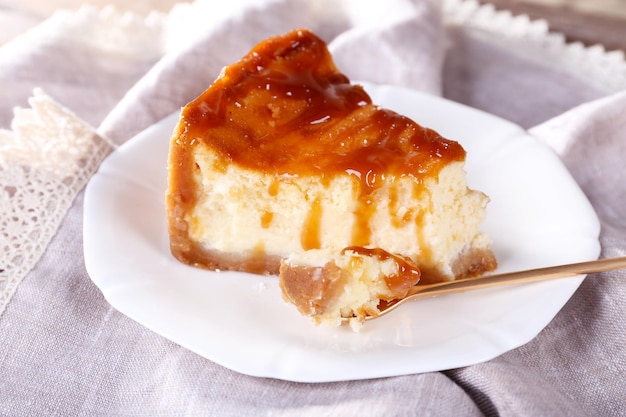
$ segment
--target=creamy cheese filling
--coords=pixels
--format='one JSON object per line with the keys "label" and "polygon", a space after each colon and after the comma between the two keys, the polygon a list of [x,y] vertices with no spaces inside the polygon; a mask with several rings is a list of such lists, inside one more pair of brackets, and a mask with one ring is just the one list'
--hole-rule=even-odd
{"label": "creamy cheese filling", "polygon": [[485,209],[488,199],[483,193],[471,190],[467,186],[462,162],[453,162],[442,168],[436,177],[417,179],[409,175],[384,178],[371,194],[363,195],[359,179],[348,173],[327,178],[283,175],[276,176],[241,168],[233,163],[222,169],[217,156],[204,147],[197,147],[194,155],[197,166],[195,178],[198,197],[194,208],[187,216],[190,237],[211,249],[236,253],[256,251],[285,258],[292,254],[319,249],[336,253],[349,246],[378,247],[392,253],[400,253],[413,259],[426,274],[438,275],[440,279],[453,279],[452,263],[475,242],[486,241],[477,231],[485,216]]}

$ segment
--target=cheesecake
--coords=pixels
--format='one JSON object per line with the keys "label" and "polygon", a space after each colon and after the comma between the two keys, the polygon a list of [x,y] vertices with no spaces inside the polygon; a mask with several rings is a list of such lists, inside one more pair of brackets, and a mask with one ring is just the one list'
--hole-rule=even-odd
{"label": "cheesecake", "polygon": [[[309,30],[300,29],[262,41],[238,61],[224,68],[212,85],[183,108],[170,141],[166,209],[171,252],[180,262],[212,270],[232,270],[279,276],[283,297],[318,322],[337,322],[336,317],[373,315],[378,301],[402,297],[401,288],[417,284],[452,280],[479,275],[497,267],[489,239],[480,229],[489,199],[484,193],[468,187],[464,166],[466,153],[461,145],[402,115],[374,104],[362,86],[353,83],[336,67],[324,41]],[[358,300],[341,297],[341,291],[361,288]],[[418,273],[398,273],[399,268],[411,264]],[[316,287],[315,277],[323,276],[330,285]],[[315,308],[311,302],[314,297],[328,298]],[[374,278],[361,279],[365,270]]]}
{"label": "cheesecake", "polygon": [[312,250],[292,255],[281,262],[279,283],[283,297],[286,301],[294,304],[302,315],[312,317],[317,325],[337,326],[346,320],[354,330],[358,332],[368,316],[374,317],[379,315],[381,306],[406,297],[410,289],[420,281],[421,271],[410,257],[392,254],[380,248],[348,247],[337,253],[332,253],[322,250]]}

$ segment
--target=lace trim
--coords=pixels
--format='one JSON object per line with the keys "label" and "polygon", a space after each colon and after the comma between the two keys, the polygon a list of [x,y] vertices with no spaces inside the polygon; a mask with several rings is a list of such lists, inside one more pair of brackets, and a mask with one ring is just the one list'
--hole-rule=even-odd
{"label": "lace trim", "polygon": [[548,24],[545,20],[532,20],[526,15],[514,15],[509,11],[497,11],[492,4],[481,5],[477,0],[443,0],[444,17],[448,25],[459,26],[470,30],[477,35],[487,37],[490,42],[506,46],[508,51],[518,54],[526,58],[562,69],[585,80],[606,93],[613,93],[626,89],[626,61],[623,51],[606,51],[602,45],[587,47],[578,42],[567,43],[563,34],[550,32]]}
{"label": "lace trim", "polygon": [[78,193],[98,167],[103,159],[114,149],[113,145],[97,135],[91,128],[69,111],[58,104],[40,90],[36,90],[29,102],[31,109],[16,109],[11,131],[0,129],[0,312],[1,315],[22,279],[34,266],[44,252]]}

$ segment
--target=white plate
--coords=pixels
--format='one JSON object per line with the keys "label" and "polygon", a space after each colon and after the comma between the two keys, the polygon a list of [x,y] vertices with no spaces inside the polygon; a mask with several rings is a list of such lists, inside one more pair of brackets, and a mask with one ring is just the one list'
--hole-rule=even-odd
{"label": "white plate", "polygon": [[[346,326],[339,328],[317,327],[282,300],[276,278],[229,272],[212,272],[183,265],[170,256],[164,208],[168,143],[178,115],[172,115],[136,136],[106,159],[86,189],[84,216],[84,246],[86,267],[92,280],[116,309],[156,332],[217,363],[244,374],[306,382],[316,382],[373,378],[450,369],[484,362],[529,341],[547,325],[580,285],[581,277],[438,297],[405,305],[389,315],[365,324],[360,333],[354,333]],[[365,85],[375,102],[405,114],[448,137],[459,141],[468,152],[466,169],[470,186],[486,192],[491,198],[484,230],[491,236],[501,272],[595,259],[599,254],[599,222],[589,202],[555,154],[512,123],[456,103],[399,87]]]}

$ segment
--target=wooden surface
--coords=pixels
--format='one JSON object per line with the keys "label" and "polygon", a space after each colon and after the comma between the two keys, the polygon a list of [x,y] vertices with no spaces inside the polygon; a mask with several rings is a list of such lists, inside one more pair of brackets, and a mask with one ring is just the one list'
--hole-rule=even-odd
{"label": "wooden surface", "polygon": [[547,21],[551,31],[564,33],[568,41],[579,41],[588,46],[597,44],[601,44],[608,50],[617,50],[626,51],[626,0],[608,2],[603,5],[602,1],[589,1],[586,7],[581,7],[580,2],[562,2],[515,0],[494,0],[484,1],[480,0],[482,4],[491,3],[499,10],[509,10],[514,14],[526,14],[532,19],[543,19]]}

